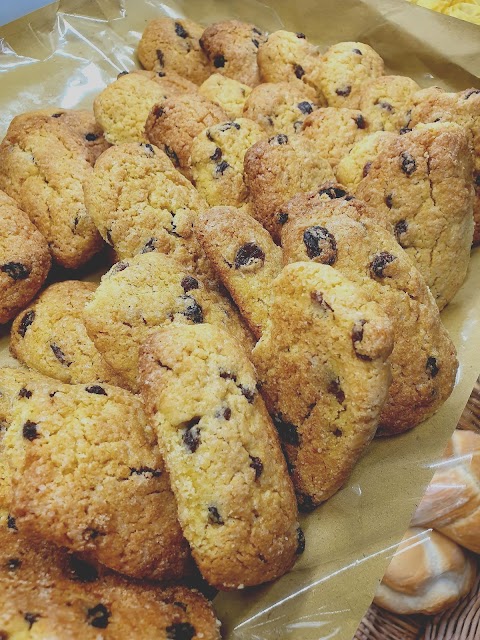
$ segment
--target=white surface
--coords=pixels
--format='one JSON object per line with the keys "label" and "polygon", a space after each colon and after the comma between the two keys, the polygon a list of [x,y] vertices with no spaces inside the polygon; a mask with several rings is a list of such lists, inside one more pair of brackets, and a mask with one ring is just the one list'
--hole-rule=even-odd
{"label": "white surface", "polygon": [[8,23],[39,8],[52,3],[52,0],[0,0],[0,26]]}

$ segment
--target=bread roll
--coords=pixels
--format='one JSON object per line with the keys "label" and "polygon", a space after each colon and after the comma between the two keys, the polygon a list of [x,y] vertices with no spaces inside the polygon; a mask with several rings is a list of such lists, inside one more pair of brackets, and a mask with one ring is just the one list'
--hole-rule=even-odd
{"label": "bread roll", "polygon": [[421,528],[412,528],[407,531],[392,560],[375,595],[374,602],[379,606],[398,614],[416,614],[420,613],[430,615],[443,611],[455,603],[471,589],[476,575],[476,565],[473,559],[459,546],[438,532]]}
{"label": "bread roll", "polygon": [[480,435],[469,431],[455,431],[447,447],[445,454],[446,461],[441,465],[435,474],[412,520],[412,525],[432,527],[450,538],[462,546],[476,553],[480,553]]}

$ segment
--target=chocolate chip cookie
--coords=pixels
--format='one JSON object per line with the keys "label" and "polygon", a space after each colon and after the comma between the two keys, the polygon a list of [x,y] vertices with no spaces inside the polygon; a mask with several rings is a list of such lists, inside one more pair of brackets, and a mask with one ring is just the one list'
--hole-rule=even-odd
{"label": "chocolate chip cookie", "polygon": [[397,133],[401,132],[409,123],[414,100],[414,94],[421,88],[414,80],[407,77],[406,76],[379,76],[365,82],[359,100],[359,108],[368,120],[373,130],[390,131]]}
{"label": "chocolate chip cookie", "polygon": [[348,154],[341,159],[336,168],[336,175],[340,183],[353,193],[355,193],[356,189],[361,181],[369,172],[373,162],[379,154],[382,149],[384,144],[394,139],[396,135],[392,132],[382,131],[376,131],[359,140],[352,148]]}
{"label": "chocolate chip cookie", "polygon": [[206,79],[198,89],[199,93],[205,98],[222,108],[230,119],[238,118],[242,116],[245,102],[253,89],[247,85],[222,75],[218,73],[214,73]]}

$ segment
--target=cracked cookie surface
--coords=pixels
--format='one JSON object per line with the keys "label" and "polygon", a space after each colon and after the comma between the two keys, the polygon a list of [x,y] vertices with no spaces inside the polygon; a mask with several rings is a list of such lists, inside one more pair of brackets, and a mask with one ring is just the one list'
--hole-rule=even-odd
{"label": "cracked cookie surface", "polygon": [[373,130],[399,132],[408,126],[414,101],[414,95],[420,88],[418,84],[410,78],[402,76],[382,76],[368,80],[364,83],[359,101],[359,108],[365,116]]}
{"label": "cracked cookie surface", "polygon": [[247,85],[217,73],[214,73],[202,83],[198,90],[200,94],[208,100],[216,104],[223,109],[229,118],[234,119],[242,116],[245,102],[253,89]]}
{"label": "cracked cookie surface", "polygon": [[342,184],[354,194],[356,189],[361,181],[369,172],[373,162],[379,154],[383,146],[386,142],[394,139],[396,134],[392,132],[380,131],[376,131],[359,140],[352,148],[348,154],[341,159],[336,169],[336,175],[340,183]]}

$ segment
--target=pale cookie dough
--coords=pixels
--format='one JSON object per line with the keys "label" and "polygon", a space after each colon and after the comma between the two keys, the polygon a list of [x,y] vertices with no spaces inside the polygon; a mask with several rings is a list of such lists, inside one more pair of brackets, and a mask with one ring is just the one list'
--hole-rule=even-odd
{"label": "pale cookie dough", "polygon": [[48,116],[31,117],[23,126],[16,126],[0,146],[0,188],[15,200],[46,239],[52,256],[59,265],[68,268],[77,268],[83,265],[104,246],[101,238],[85,207],[82,185],[91,175],[93,170],[86,157],[85,146],[62,119]]}
{"label": "pale cookie dough", "polygon": [[190,158],[193,139],[206,128],[229,119],[227,115],[223,109],[200,95],[184,94],[156,104],[149,113],[145,126],[146,136],[151,143],[164,150],[173,163],[187,178],[191,179]]}
{"label": "pale cookie dough", "polygon": [[26,214],[18,207],[16,202],[5,193],[0,190],[0,324],[4,324],[17,315],[18,312],[26,306],[39,290],[46,278],[50,269],[51,261],[47,243],[44,238],[32,223]]}
{"label": "pale cookie dough", "polygon": [[203,131],[193,140],[191,152],[191,163],[193,179],[199,192],[211,207],[219,205],[242,207],[248,205],[248,192],[244,180],[244,156],[248,149],[258,141],[266,137],[265,131],[255,122],[246,118],[240,118],[236,120],[222,123],[208,128]]}
{"label": "pale cookie dough", "polygon": [[359,100],[359,108],[368,120],[373,130],[389,131],[398,133],[408,126],[414,101],[414,95],[420,88],[418,84],[410,78],[402,76],[381,76],[365,82]]}
{"label": "pale cookie dough", "polygon": [[388,399],[382,412],[378,434],[392,435],[412,428],[433,414],[449,396],[453,388],[458,365],[454,345],[441,322],[438,308],[422,276],[388,230],[375,223],[364,206],[358,206],[358,200],[346,201],[342,199],[324,200],[314,194],[300,194],[292,199],[285,209],[290,217],[282,232],[282,242],[285,264],[310,260],[330,265],[348,278],[372,300],[376,301],[392,324],[394,335],[394,347],[389,360],[393,377]]}
{"label": "pale cookie dough", "polygon": [[322,56],[320,72],[320,86],[330,107],[337,107],[359,108],[360,97],[366,81],[382,76],[384,72],[384,61],[369,45],[357,42],[341,42],[330,47]]}
{"label": "pale cookie dough", "polygon": [[174,19],[167,17],[162,17],[150,21],[145,28],[138,46],[137,54],[141,63],[146,69],[160,71],[177,73],[198,85],[202,83],[210,74],[208,61],[200,46],[199,40],[202,35],[204,28],[200,25],[188,19]]}
{"label": "pale cookie dough", "polygon": [[454,123],[436,123],[419,126],[411,132],[393,139],[384,146],[381,153],[373,162],[367,175],[358,186],[356,195],[385,216],[393,225],[397,239],[424,277],[440,309],[449,303],[462,284],[467,274],[473,233],[473,212],[474,192],[471,178],[473,166],[468,136],[463,128]]}
{"label": "pale cookie dough", "polygon": [[250,195],[252,206],[252,214],[270,233],[276,242],[280,243],[281,229],[287,220],[281,206],[297,193],[310,191],[335,178],[333,171],[329,163],[320,156],[314,143],[303,137],[278,134],[267,141],[263,140],[256,143],[245,153],[244,166],[244,180]]}
{"label": "pale cookie dough", "polygon": [[252,87],[260,83],[260,76],[257,61],[257,51],[266,38],[266,35],[254,25],[235,20],[229,20],[212,24],[207,27],[200,39],[200,45],[209,60],[211,73],[219,73]]}
{"label": "pale cookie dough", "polygon": [[138,388],[138,350],[152,329],[167,323],[212,323],[223,327],[231,333],[237,341],[248,349],[252,347],[252,340],[241,319],[231,303],[217,292],[209,290],[201,279],[194,277],[182,265],[159,253],[151,252],[118,263],[104,276],[98,288],[84,310],[84,318],[88,332],[98,349],[116,372],[121,376],[125,384],[135,392]]}
{"label": "pale cookie dough", "polygon": [[[273,283],[273,298],[267,327],[252,353],[252,359],[258,373],[261,389],[274,420],[286,453],[300,508],[309,511],[339,490],[375,434],[391,380],[388,359],[393,345],[391,324],[379,306],[352,282],[330,266],[305,262],[286,266]],[[326,234],[322,241],[333,251],[334,238]]]}
{"label": "pale cookie dough", "polygon": [[242,116],[245,102],[253,89],[247,85],[217,73],[214,73],[202,83],[198,90],[201,95],[208,100],[216,104],[223,109],[229,118],[234,119]]}
{"label": "pale cookie dough", "polygon": [[364,137],[355,144],[347,155],[342,158],[336,168],[336,175],[340,183],[353,193],[355,193],[356,189],[363,178],[368,174],[373,162],[379,154],[385,144],[394,139],[396,135],[392,132],[381,131],[377,131]]}
{"label": "pale cookie dough", "polygon": [[294,493],[274,427],[256,387],[255,371],[246,354],[231,337],[217,326],[171,326],[152,334],[143,347],[141,358],[141,387],[151,422],[158,434],[160,447],[169,471],[173,491],[177,497],[179,518],[197,564],[207,581],[218,588],[229,590],[260,584],[278,578],[292,567],[297,553],[303,549],[303,534],[299,528]]}
{"label": "pale cookie dough", "polygon": [[[63,281],[50,286],[27,308],[18,315],[12,326],[10,345],[11,352],[20,362],[46,376],[68,383],[87,383],[104,382],[119,385],[120,379],[103,358],[88,336],[82,318],[84,307],[98,286],[94,284],[80,281]],[[25,317],[29,319],[26,325]]]}
{"label": "pale cookie dough", "polygon": [[282,266],[282,252],[259,222],[244,211],[230,207],[214,207],[199,215],[195,224],[195,232],[204,250],[224,285],[236,303],[254,335],[260,337],[267,323],[269,309],[272,303],[272,281],[280,273]]}

